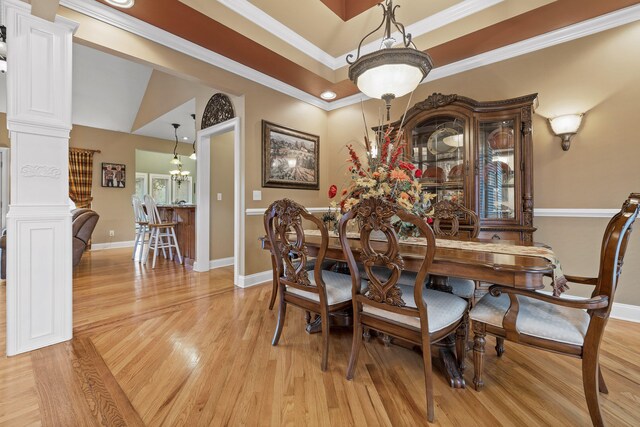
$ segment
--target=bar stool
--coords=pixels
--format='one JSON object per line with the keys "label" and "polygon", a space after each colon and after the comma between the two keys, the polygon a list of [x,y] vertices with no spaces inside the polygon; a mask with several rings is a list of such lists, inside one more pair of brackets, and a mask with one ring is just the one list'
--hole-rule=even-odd
{"label": "bar stool", "polygon": [[149,241],[148,235],[150,234],[149,223],[148,217],[144,210],[143,203],[137,195],[132,195],[132,201],[136,233],[132,257],[135,261],[136,252],[140,249],[140,255],[138,261],[142,261],[142,257],[144,253],[145,244]]}
{"label": "bar stool", "polygon": [[178,223],[172,222],[163,222],[160,216],[154,199],[150,195],[145,195],[144,200],[149,220],[149,228],[150,232],[149,243],[146,251],[144,264],[146,265],[149,255],[150,250],[154,250],[152,268],[155,268],[158,249],[169,250],[169,258],[173,261],[173,248],[175,248],[180,264],[184,263],[183,262],[176,235],[174,230]]}

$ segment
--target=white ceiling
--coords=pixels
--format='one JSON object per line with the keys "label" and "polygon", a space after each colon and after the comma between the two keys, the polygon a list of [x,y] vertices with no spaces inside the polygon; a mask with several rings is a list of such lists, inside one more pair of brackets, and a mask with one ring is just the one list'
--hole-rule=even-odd
{"label": "white ceiling", "polygon": [[73,43],[73,93],[72,120],[73,124],[130,133],[147,87],[152,72],[152,68],[87,47]]}
{"label": "white ceiling", "polygon": [[181,125],[178,129],[178,140],[185,143],[192,144],[195,138],[196,130],[196,122],[190,115],[195,113],[196,105],[194,98],[168,112],[135,131],[134,134],[147,136],[174,141],[175,139],[172,123],[177,123]]}
{"label": "white ceiling", "polygon": [[[73,91],[72,124],[116,131],[130,133],[137,115],[152,73],[152,67],[146,66],[81,45],[73,44]],[[191,144],[195,138],[195,121],[190,117],[195,111],[195,99],[193,99],[165,114],[137,130],[136,134],[174,141],[174,132],[171,123],[178,123],[182,126],[178,129],[179,141]],[[0,112],[6,112],[6,74],[0,72]]]}

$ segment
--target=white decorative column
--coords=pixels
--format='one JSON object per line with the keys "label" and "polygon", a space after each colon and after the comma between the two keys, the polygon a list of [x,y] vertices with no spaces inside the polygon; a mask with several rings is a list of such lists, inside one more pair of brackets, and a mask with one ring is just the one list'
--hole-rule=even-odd
{"label": "white decorative column", "polygon": [[60,17],[51,22],[31,15],[29,4],[16,0],[2,0],[4,24],[7,28],[8,63],[7,80],[7,123],[11,145],[11,194],[7,225],[7,355],[13,355],[67,340],[72,337],[72,253],[71,220],[68,202],[68,143],[71,126],[72,68],[72,36],[78,24]]}

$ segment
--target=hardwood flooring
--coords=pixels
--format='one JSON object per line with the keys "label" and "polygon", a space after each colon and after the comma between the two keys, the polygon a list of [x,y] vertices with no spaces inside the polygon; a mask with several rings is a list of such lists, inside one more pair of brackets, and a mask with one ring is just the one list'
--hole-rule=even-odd
{"label": "hardwood flooring", "polygon": [[[267,310],[270,284],[242,290],[233,288],[231,267],[200,273],[163,261],[153,271],[132,262],[126,249],[87,253],[74,277],[74,340],[11,358],[0,358],[0,425],[153,425],[218,426],[254,425],[385,426],[426,425],[423,378],[420,354],[397,346],[386,347],[374,338],[364,346],[353,382],[344,379],[351,341],[351,331],[342,329],[332,331],[328,372],[320,372],[320,336],[304,333],[304,313],[291,307],[279,346],[269,345],[276,322],[276,312]],[[580,378],[580,361],[507,343],[505,355],[499,360],[492,351],[487,351],[484,389],[480,394],[471,389],[451,390],[435,367],[436,425],[522,426],[590,424]],[[606,420],[611,426],[640,425],[640,325],[611,319],[604,338],[601,361],[610,394],[601,398]],[[4,286],[0,295],[0,337],[4,338]],[[470,367],[464,375],[470,384],[472,373]],[[495,344],[489,338],[487,350]]]}

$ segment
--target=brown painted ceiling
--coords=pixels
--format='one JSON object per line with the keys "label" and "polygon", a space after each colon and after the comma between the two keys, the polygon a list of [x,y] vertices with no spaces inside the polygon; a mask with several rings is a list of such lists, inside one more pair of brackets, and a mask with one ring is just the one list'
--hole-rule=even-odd
{"label": "brown painted ceiling", "polygon": [[[326,90],[333,90],[339,99],[357,93],[357,89],[346,77],[346,65],[336,70],[308,56],[216,0],[137,0],[133,8],[119,10],[261,72],[315,96]],[[608,13],[640,2],[633,0],[504,0],[491,7],[453,23],[442,23],[438,29],[415,38],[418,48],[428,51],[437,67],[448,64]],[[376,27],[381,18],[381,11],[372,0],[252,0],[251,4],[336,58],[356,48],[361,38]],[[396,0],[401,8],[410,9],[407,15],[397,14],[398,20],[407,25],[459,4],[461,0],[438,0],[422,1]]]}

